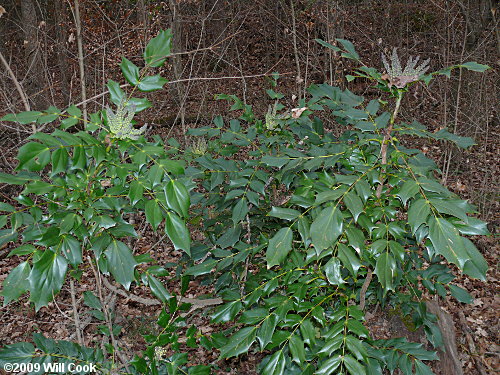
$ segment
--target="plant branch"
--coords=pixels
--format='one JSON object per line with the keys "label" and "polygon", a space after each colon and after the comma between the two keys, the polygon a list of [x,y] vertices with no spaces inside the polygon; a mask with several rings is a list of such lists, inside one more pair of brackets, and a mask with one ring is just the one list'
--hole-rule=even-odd
{"label": "plant branch", "polygon": [[384,138],[383,138],[381,150],[381,162],[382,168],[380,176],[380,182],[377,188],[376,195],[380,199],[385,179],[384,175],[385,173],[385,166],[387,163],[387,151],[389,142],[390,142],[392,130],[400,108],[401,102],[403,97],[403,93],[399,90],[395,108],[391,117],[389,125],[385,132]]}
{"label": "plant branch", "polygon": [[[5,68],[9,74],[20,96],[26,111],[30,111],[31,109],[27,98],[25,93],[22,88],[13,72],[8,63],[5,59],[1,52],[0,53],[0,59]],[[37,132],[36,125],[32,124],[32,128],[33,134]]]}

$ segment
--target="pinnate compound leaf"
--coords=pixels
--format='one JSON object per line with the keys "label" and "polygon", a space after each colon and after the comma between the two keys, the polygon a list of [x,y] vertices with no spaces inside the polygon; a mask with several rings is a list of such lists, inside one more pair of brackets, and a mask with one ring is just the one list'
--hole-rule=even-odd
{"label": "pinnate compound leaf", "polygon": [[343,224],[343,219],[342,214],[338,208],[332,205],[327,207],[322,210],[311,225],[310,231],[312,242],[318,254],[323,250],[333,245],[342,232]]}
{"label": "pinnate compound leaf", "polygon": [[47,305],[60,290],[64,282],[67,269],[67,263],[66,259],[50,250],[45,250],[39,259],[35,262],[28,278],[29,282],[30,301],[35,303],[36,312],[42,307]]}
{"label": "pinnate compound leaf", "polygon": [[3,283],[2,290],[0,294],[4,297],[3,306],[5,306],[12,301],[16,300],[29,289],[29,284],[28,277],[30,273],[31,268],[28,262],[24,261],[17,266],[13,269],[11,271]]}
{"label": "pinnate compound leaf", "polygon": [[138,265],[129,247],[121,241],[113,240],[106,249],[105,254],[108,261],[109,269],[117,282],[124,286],[128,290],[132,281],[135,279],[134,272],[134,268]]}
{"label": "pinnate compound leaf", "polygon": [[184,221],[175,214],[168,211],[165,220],[165,231],[172,242],[176,250],[180,249],[184,251],[189,255],[191,254],[191,241],[190,234]]}
{"label": "pinnate compound leaf", "polygon": [[267,269],[277,265],[281,264],[288,254],[292,247],[292,242],[293,236],[291,227],[286,227],[280,229],[269,242],[266,252]]}
{"label": "pinnate compound leaf", "polygon": [[226,359],[231,357],[235,357],[239,355],[247,352],[255,340],[256,333],[257,327],[246,327],[241,329],[235,334],[229,338],[229,340],[227,344],[220,348],[220,359]]}
{"label": "pinnate compound leaf", "polygon": [[283,350],[279,350],[272,355],[262,371],[262,375],[282,375],[284,374],[285,366],[286,361],[283,352]]}

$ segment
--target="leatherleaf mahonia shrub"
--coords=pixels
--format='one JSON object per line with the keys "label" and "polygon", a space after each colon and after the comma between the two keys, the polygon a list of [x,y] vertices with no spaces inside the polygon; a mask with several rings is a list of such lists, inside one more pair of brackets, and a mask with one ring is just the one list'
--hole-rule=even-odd
{"label": "leatherleaf mahonia shrub", "polygon": [[[75,105],[64,111],[28,112],[5,116],[3,120],[42,124],[64,118],[52,134],[38,133],[19,150],[17,174],[0,174],[0,182],[24,187],[14,206],[2,202],[0,245],[12,241],[22,244],[10,253],[23,261],[6,278],[2,293],[6,305],[28,291],[37,311],[55,297],[67,278],[79,278],[83,271],[94,270],[96,275],[110,275],[126,289],[133,283],[147,285],[164,306],[158,319],[159,334],[144,336],[149,347],[125,369],[114,362],[113,347],[104,352],[65,341],[55,342],[36,334],[32,343],[12,344],[0,351],[0,363],[16,360],[34,363],[68,360],[99,362],[101,372],[160,374],[208,374],[218,366],[190,365],[189,355],[179,344],[180,328],[185,327],[188,306],[166,289],[162,278],[173,274],[154,260],[154,253],[136,256],[127,244],[138,235],[130,217],[142,212],[150,228],[164,231],[175,249],[182,250],[182,258],[173,266],[184,293],[191,278],[211,287],[224,302],[210,316],[218,332],[204,337],[196,326],[188,328],[186,346],[220,350],[221,360],[257,351],[265,353],[258,370],[263,375],[298,374],[380,374],[398,369],[405,374],[432,374],[425,361],[437,360],[436,353],[406,339],[374,340],[364,324],[365,313],[379,304],[393,309],[408,318],[415,329],[422,327],[434,349],[443,345],[435,316],[426,311],[424,292],[445,297],[449,293],[461,302],[470,302],[469,293],[452,283],[451,263],[467,275],[484,280],[488,265],[467,235],[488,235],[485,223],[472,216],[476,208],[452,193],[438,181],[439,168],[419,150],[405,148],[397,139],[403,135],[427,138],[430,142],[449,141],[465,149],[475,142],[443,130],[433,133],[417,122],[403,122],[397,117],[405,94],[419,80],[427,84],[438,75],[450,76],[453,68],[483,72],[487,67],[473,61],[427,74],[428,62],[410,58],[404,70],[395,51],[389,61],[383,56],[386,73],[364,66],[350,41],[338,39],[338,47],[319,40],[320,44],[361,65],[348,79],[372,80],[380,90],[380,98],[368,101],[348,91],[325,84],[309,86],[307,99],[300,100],[298,108],[288,110],[280,101],[284,96],[276,91],[279,76],[274,73],[268,94],[272,103],[263,119],[253,113],[252,107],[233,95],[217,96],[230,101],[237,116],[214,117],[214,125],[190,130],[189,144],[184,147],[174,140],[147,139],[146,127],[135,128],[134,114],[152,105],[146,99],[132,98],[134,92],[158,90],[167,82],[159,76],[145,76],[150,68],[161,66],[170,52],[171,33],[167,30],[147,44],[143,69],[124,58],[120,67],[133,92],[128,95],[112,80],[107,85],[116,109],[108,108],[90,116],[81,131],[81,112]],[[346,130],[338,137],[323,128],[325,118]],[[98,311],[106,309],[94,295],[84,295],[87,305]],[[203,233],[203,240],[191,242],[192,231]]]}

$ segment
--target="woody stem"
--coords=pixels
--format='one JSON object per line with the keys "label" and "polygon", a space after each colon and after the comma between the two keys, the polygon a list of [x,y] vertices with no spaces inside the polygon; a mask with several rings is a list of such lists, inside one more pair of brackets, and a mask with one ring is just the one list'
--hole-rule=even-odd
{"label": "woody stem", "polygon": [[395,108],[391,117],[389,125],[386,131],[382,142],[381,153],[381,163],[382,167],[379,180],[381,180],[377,188],[376,194],[377,198],[380,198],[382,191],[385,179],[385,166],[387,163],[387,153],[388,145],[390,141],[394,123],[397,117],[403,96],[403,93],[399,90],[396,102]]}

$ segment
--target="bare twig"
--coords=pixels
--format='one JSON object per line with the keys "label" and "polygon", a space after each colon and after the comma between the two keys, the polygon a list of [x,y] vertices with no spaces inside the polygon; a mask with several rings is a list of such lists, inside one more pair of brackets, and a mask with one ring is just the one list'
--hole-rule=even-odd
{"label": "bare twig", "polygon": [[[220,80],[231,79],[237,79],[241,80],[243,78],[254,78],[267,76],[271,75],[270,71],[265,73],[252,75],[238,76],[209,77],[196,77],[184,79],[173,80],[166,83],[170,84],[174,84],[179,82],[198,81]],[[109,93],[109,89],[103,92],[85,100],[74,105],[77,107],[94,100],[102,97]],[[120,89],[121,88],[129,87],[131,84],[124,84],[120,85]],[[281,76],[291,74],[289,71],[284,73],[280,73]]]}
{"label": "bare twig", "polygon": [[366,293],[371,282],[373,273],[371,269],[368,269],[368,274],[367,272],[366,278],[362,286],[360,293],[360,302],[359,306],[360,310],[364,310],[366,302]]}
{"label": "bare twig", "polygon": [[72,305],[74,317],[75,329],[77,338],[79,345],[84,346],[84,343],[81,331],[80,321],[77,306],[75,292],[74,280],[70,276],[70,289]]}
{"label": "bare twig", "polygon": [[81,21],[80,14],[80,9],[79,0],[75,0],[74,18],[76,25],[77,40],[78,52],[78,57],[80,76],[80,80],[83,109],[83,114],[84,124],[88,123],[87,122],[87,107],[86,103],[87,96],[86,92],[85,71],[83,50]]}
{"label": "bare twig", "polygon": [[[25,93],[13,72],[8,63],[5,59],[1,52],[0,53],[0,59],[5,68],[9,74],[20,96],[26,111],[31,111],[30,106]],[[33,133],[36,133],[37,129],[35,124],[32,124],[32,129]]]}
{"label": "bare twig", "polygon": [[[102,279],[105,286],[113,292],[133,301],[147,306],[161,305],[160,301],[156,299],[146,298],[140,297],[130,293],[128,293],[123,290],[116,287],[110,283],[107,279],[103,277]],[[180,303],[187,303],[191,304],[197,308],[201,308],[218,305],[223,303],[223,300],[220,298],[204,299],[189,298],[183,297],[178,297]]]}

